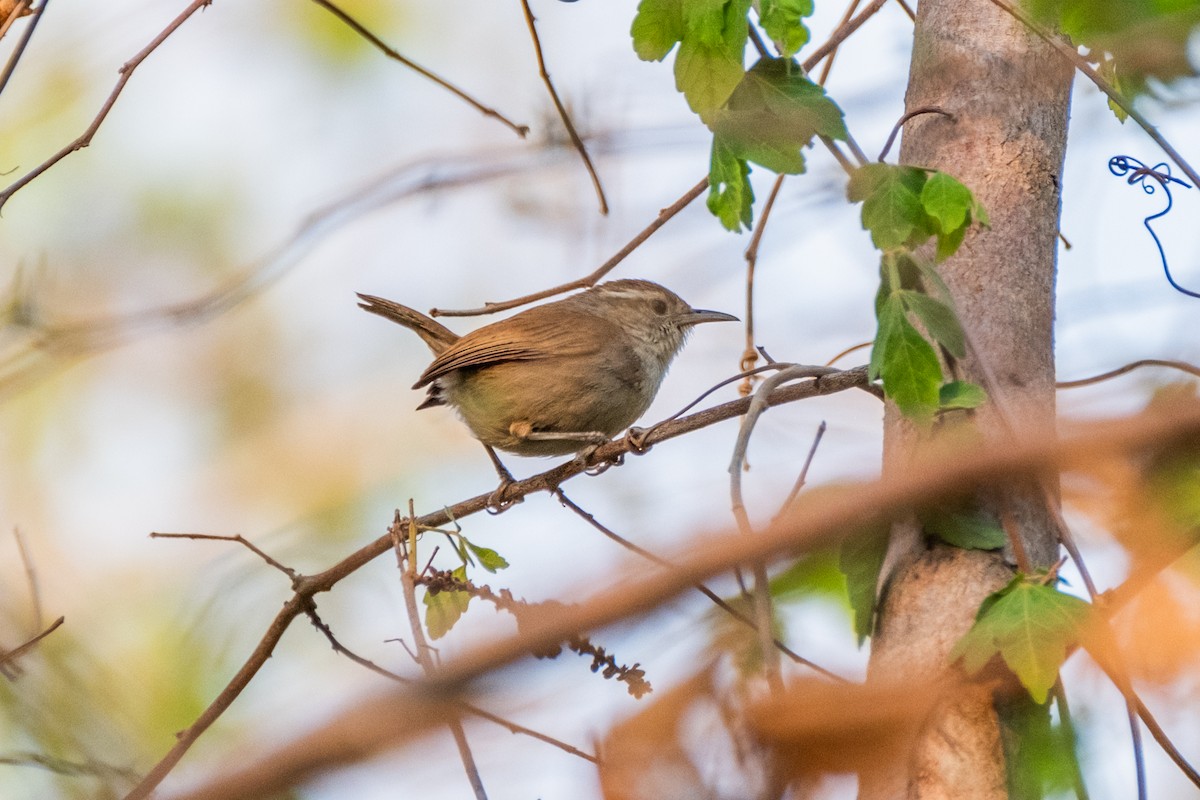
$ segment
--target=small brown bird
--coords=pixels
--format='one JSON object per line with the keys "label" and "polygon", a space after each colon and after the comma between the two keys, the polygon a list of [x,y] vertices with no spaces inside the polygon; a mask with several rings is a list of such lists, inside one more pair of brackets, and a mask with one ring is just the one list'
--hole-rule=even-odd
{"label": "small brown bird", "polygon": [[436,357],[412,388],[428,387],[428,396],[417,408],[448,405],[454,408],[476,438],[486,446],[503,479],[511,480],[492,452],[492,447],[525,456],[550,456],[577,453],[601,444],[634,423],[651,404],[671,363],[694,325],[714,321],[736,321],[736,317],[722,312],[693,309],[672,291],[650,281],[626,279],[608,282],[562,300],[538,306],[480,328],[460,337],[428,316],[400,304],[374,296],[359,294],[361,308],[409,328],[419,335]]}

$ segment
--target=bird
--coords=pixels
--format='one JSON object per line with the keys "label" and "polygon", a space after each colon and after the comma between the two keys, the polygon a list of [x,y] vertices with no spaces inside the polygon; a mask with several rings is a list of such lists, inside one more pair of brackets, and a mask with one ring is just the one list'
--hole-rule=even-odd
{"label": "bird", "polygon": [[738,319],[724,312],[695,309],[668,288],[647,280],[623,279],[602,283],[565,299],[536,306],[460,336],[427,315],[391,300],[359,292],[359,307],[415,331],[435,357],[412,387],[428,392],[417,409],[451,406],[488,453],[502,478],[501,492],[512,478],[495,453],[496,449],[524,456],[586,455],[634,423],[650,406],[671,364],[696,324]]}

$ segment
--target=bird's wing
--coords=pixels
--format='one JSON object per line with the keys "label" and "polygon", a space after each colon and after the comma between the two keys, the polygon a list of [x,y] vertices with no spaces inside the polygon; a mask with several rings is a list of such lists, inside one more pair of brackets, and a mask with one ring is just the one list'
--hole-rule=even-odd
{"label": "bird's wing", "polygon": [[592,315],[576,315],[571,331],[562,331],[562,320],[541,312],[542,307],[535,307],[515,317],[486,326],[465,335],[436,357],[412,388],[419,388],[457,369],[486,366],[505,362],[587,355],[612,338],[616,331],[613,324]]}

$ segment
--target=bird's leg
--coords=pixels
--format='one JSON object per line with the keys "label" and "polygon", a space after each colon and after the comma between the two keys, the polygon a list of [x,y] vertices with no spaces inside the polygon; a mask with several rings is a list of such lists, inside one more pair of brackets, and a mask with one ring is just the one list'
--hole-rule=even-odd
{"label": "bird's leg", "polygon": [[521,499],[507,500],[505,496],[508,490],[515,482],[511,474],[499,459],[495,451],[491,446],[484,444],[485,449],[494,466],[500,480],[498,488],[489,496],[486,509],[490,514],[499,514],[506,510],[513,505],[521,501]]}
{"label": "bird's leg", "polygon": [[[602,432],[592,431],[535,431],[528,422],[521,421],[510,424],[509,430],[511,434],[526,441],[557,441],[580,442],[584,445],[572,462],[584,468],[598,466],[602,467],[593,473],[591,469],[586,469],[591,474],[597,474],[608,468],[612,464],[598,465],[591,465],[591,457],[599,447],[610,442],[612,438]],[[620,463],[620,458],[614,463]]]}

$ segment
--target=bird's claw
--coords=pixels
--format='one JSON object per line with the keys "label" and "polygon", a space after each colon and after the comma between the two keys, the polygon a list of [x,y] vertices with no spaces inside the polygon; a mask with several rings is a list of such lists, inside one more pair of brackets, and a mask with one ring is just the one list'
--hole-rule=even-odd
{"label": "bird's claw", "polygon": [[637,455],[642,455],[649,451],[652,445],[648,444],[646,440],[654,428],[629,427],[625,438],[629,451]]}
{"label": "bird's claw", "polygon": [[509,500],[506,496],[510,488],[515,482],[510,478],[503,479],[497,489],[489,495],[484,509],[491,515],[497,515],[502,513],[517,504],[523,502],[523,497],[516,497]]}

